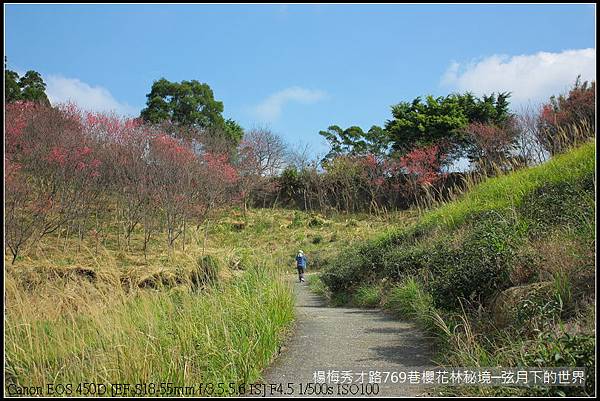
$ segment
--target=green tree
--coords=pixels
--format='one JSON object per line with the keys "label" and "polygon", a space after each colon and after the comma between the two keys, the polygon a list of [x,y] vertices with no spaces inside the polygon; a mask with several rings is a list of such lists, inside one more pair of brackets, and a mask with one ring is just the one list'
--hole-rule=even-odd
{"label": "green tree", "polygon": [[237,143],[243,137],[243,130],[241,126],[231,119],[225,120],[222,115],[224,108],[222,102],[215,100],[213,92],[209,85],[195,80],[190,81],[172,82],[163,78],[153,83],[151,90],[147,95],[147,107],[142,110],[141,115],[143,120],[152,123],[168,122],[189,128],[208,129],[212,132],[221,131],[230,139]]}
{"label": "green tree", "polygon": [[31,70],[27,71],[21,78],[16,72],[6,69],[5,70],[5,101],[8,103],[15,101],[28,101],[37,102],[50,107],[50,103],[45,92],[46,86],[41,76],[38,72]]}
{"label": "green tree", "polygon": [[386,131],[381,127],[373,125],[364,135],[369,153],[379,156],[384,156],[389,153],[390,141],[389,137]]}
{"label": "green tree", "polygon": [[235,121],[231,119],[228,119],[224,121],[225,135],[236,143],[240,142],[244,135],[244,129]]}
{"label": "green tree", "polygon": [[501,126],[511,115],[508,108],[510,93],[493,94],[479,98],[470,93],[463,94],[453,94],[443,97],[426,96],[425,101],[419,96],[411,102],[402,102],[392,107],[392,119],[387,121],[385,125],[385,130],[394,152],[403,155],[418,147],[423,147],[435,144],[441,145],[446,151],[461,149],[468,144],[468,138],[464,133],[464,128],[473,122],[497,124]]}
{"label": "green tree", "polygon": [[18,80],[19,82],[19,77],[17,73],[13,71],[9,70],[5,70],[5,102],[8,103],[15,101],[20,100],[21,91],[20,90]]}
{"label": "green tree", "polygon": [[19,86],[21,90],[21,99],[27,101],[39,102],[46,105],[50,105],[50,103],[45,92],[46,86],[40,74],[35,71],[31,70],[26,72],[24,76],[20,77]]}
{"label": "green tree", "polygon": [[332,125],[325,131],[320,131],[319,134],[325,138],[330,144],[330,152],[325,156],[324,160],[329,160],[337,156],[344,155],[363,155],[370,153],[379,156],[384,156],[387,152],[389,142],[387,137],[387,133],[380,127],[373,125],[366,133],[359,126],[352,126],[344,130],[336,125]]}

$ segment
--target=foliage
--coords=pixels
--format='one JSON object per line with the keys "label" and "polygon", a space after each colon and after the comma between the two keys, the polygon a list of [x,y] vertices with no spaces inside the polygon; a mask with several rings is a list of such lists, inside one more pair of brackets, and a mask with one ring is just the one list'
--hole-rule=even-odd
{"label": "foliage", "polygon": [[239,143],[242,139],[244,135],[244,129],[235,121],[231,119],[226,119],[224,123],[225,125],[225,129],[226,137],[230,138],[235,144]]}
{"label": "foliage", "polygon": [[[579,141],[584,140],[595,133],[595,81],[582,83],[579,76],[567,95],[552,96],[549,102],[543,105],[538,120],[538,139],[546,151],[553,155],[562,152]],[[579,129],[578,125],[583,126],[583,130]],[[580,135],[588,132],[588,136]]]}
{"label": "foliage", "polygon": [[[98,248],[93,235],[86,235],[79,246],[78,239],[62,230],[45,236],[12,266],[8,258],[6,277],[6,317],[7,381],[35,385],[46,381],[48,373],[66,382],[86,380],[110,381],[157,380],[168,376],[177,385],[190,385],[204,380],[253,382],[276,354],[293,315],[293,295],[287,279],[296,275],[294,255],[299,248],[305,251],[313,268],[336,253],[341,243],[371,236],[381,227],[393,224],[382,216],[355,215],[353,227],[346,227],[346,215],[330,216],[331,228],[309,227],[310,213],[280,209],[249,209],[245,217],[239,208],[227,208],[197,229],[190,223],[186,227],[187,246],[170,249],[164,238],[167,229],[162,225],[151,240],[145,258],[142,247],[144,231],[139,225],[133,230],[130,248],[123,240],[121,222],[112,212],[117,206],[117,197],[105,200],[108,210],[98,214]],[[194,286],[193,275],[199,263],[208,266],[213,263],[218,266],[218,279],[211,285]],[[336,231],[340,243],[311,244],[311,237]],[[246,222],[246,229],[239,231],[231,224],[232,220]],[[390,213],[396,221],[404,219],[404,213]],[[287,227],[294,217],[300,224],[296,227]],[[210,234],[205,247],[203,241],[205,228]],[[315,276],[309,273],[306,280],[312,282]]]}
{"label": "foliage", "polygon": [[358,306],[363,307],[378,307],[381,300],[381,289],[377,285],[369,284],[364,284],[358,287],[353,295],[353,303]]}
{"label": "foliage", "polygon": [[595,199],[593,195],[595,190],[595,180],[592,171],[588,171],[588,173],[575,180],[548,184],[542,186],[526,196],[519,210],[522,215],[528,219],[533,235],[540,235],[555,226],[559,226],[566,230],[571,231],[585,237],[593,234]]}
{"label": "foliage", "polygon": [[510,286],[509,275],[516,258],[516,250],[519,245],[522,234],[520,228],[507,219],[498,218],[497,214],[491,212],[477,217],[471,224],[468,234],[458,249],[445,248],[442,257],[436,258],[435,263],[431,267],[432,279],[428,286],[437,307],[449,309],[457,308],[461,299],[465,299],[472,302],[485,302],[500,291]]}
{"label": "foliage", "polygon": [[561,333],[541,332],[535,341],[527,343],[525,347],[524,363],[528,366],[537,367],[562,367],[566,366],[575,367],[584,367],[586,370],[586,384],[584,388],[580,387],[573,387],[542,389],[538,389],[539,395],[550,396],[554,395],[587,396],[594,394],[595,380],[595,336],[591,335]]}
{"label": "foliage", "polygon": [[475,163],[479,170],[487,174],[492,173],[495,168],[506,169],[510,169],[511,166],[506,164],[512,157],[512,153],[516,148],[516,142],[518,131],[515,118],[509,118],[500,125],[491,123],[472,122],[465,129],[469,144],[466,148],[466,152],[472,163]]}
{"label": "foliage", "polygon": [[[587,283],[594,276],[594,171],[595,147],[592,141],[537,166],[488,179],[475,186],[459,199],[427,212],[414,225],[397,229],[343,250],[322,272],[321,279],[332,293],[331,298],[346,302],[364,292],[365,283],[386,282],[382,296],[384,307],[402,317],[410,317],[435,336],[441,348],[440,358],[449,366],[470,366],[587,367],[587,387],[541,388],[497,388],[469,387],[444,390],[450,394],[511,395],[593,395],[595,357],[593,323],[590,327],[581,316],[587,305],[593,306],[593,284]],[[556,246],[554,240],[576,244],[563,251],[543,255],[547,247]],[[501,297],[510,308],[510,317],[502,324],[499,307]],[[525,286],[514,269],[532,271]],[[552,257],[558,260],[547,263]]]}
{"label": "foliage", "polygon": [[213,92],[209,85],[195,80],[190,81],[172,82],[162,78],[153,83],[151,90],[147,95],[146,107],[141,111],[141,118],[146,122],[155,124],[169,122],[181,127],[213,131],[213,135],[220,134],[236,145],[244,134],[241,126],[231,119],[225,120],[222,115],[224,107],[222,102],[215,100]]}
{"label": "foliage", "polygon": [[508,104],[509,93],[491,94],[480,99],[469,93],[465,94],[452,94],[445,97],[439,97],[427,96],[424,102],[419,96],[411,102],[402,102],[392,107],[392,119],[386,122],[385,128],[393,150],[401,154],[406,154],[416,147],[429,146],[435,144],[445,147],[446,153],[456,146],[464,145],[466,139],[460,130],[473,122],[502,124],[509,117]]}
{"label": "foliage", "polygon": [[5,102],[9,103],[18,101],[39,103],[45,106],[50,106],[50,103],[45,92],[46,86],[41,76],[38,72],[31,70],[27,71],[21,78],[16,72],[5,69]]}
{"label": "foliage", "polygon": [[[403,229],[345,250],[323,272],[322,279],[333,292],[352,291],[362,282],[388,277],[397,280],[425,271],[429,277],[425,285],[439,308],[457,308],[460,298],[483,303],[496,293],[510,285],[512,266],[531,263],[528,254],[520,252],[531,232],[536,229],[532,215],[540,211],[540,216],[547,212],[558,216],[541,220],[567,230],[570,225],[581,228],[590,226],[590,214],[594,204],[588,196],[593,192],[589,179],[594,170],[593,161],[594,150],[592,142],[543,165],[487,180],[476,187],[460,200],[446,204],[425,214],[416,226]],[[543,201],[543,193],[553,193],[552,202],[566,200],[564,207],[577,211],[562,213],[562,209],[538,206],[530,200]],[[568,201],[571,191],[578,194],[572,202]],[[457,230],[463,230],[460,236],[452,235]],[[554,185],[555,190],[543,189],[549,185]],[[439,234],[439,230],[449,230],[446,235]]]}
{"label": "foliage", "polygon": [[374,125],[365,133],[358,125],[350,127],[344,130],[336,125],[332,125],[325,131],[320,131],[319,134],[325,138],[330,144],[330,151],[324,158],[322,162],[330,160],[338,156],[347,155],[357,156],[360,155],[372,154],[379,157],[386,156],[388,148],[388,142],[386,134],[382,128]]}
{"label": "foliage", "polygon": [[532,191],[546,184],[576,181],[580,178],[589,174],[594,168],[594,160],[595,148],[593,143],[589,142],[563,155],[555,157],[541,165],[521,170],[483,181],[458,199],[444,204],[437,208],[426,213],[422,219],[424,224],[436,223],[442,226],[453,227],[459,226],[469,215],[488,210],[494,210],[500,212],[512,207],[518,207],[522,202],[524,197]]}
{"label": "foliage", "polygon": [[430,185],[441,178],[440,173],[440,169],[446,155],[442,154],[438,145],[431,145],[433,146],[413,149],[400,159],[400,166],[405,169],[409,176],[415,181],[417,185]]}
{"label": "foliage", "polygon": [[133,231],[141,225],[144,231],[143,247],[145,251],[153,235],[162,227],[166,227],[167,241],[171,247],[185,230],[185,224],[195,220],[196,225],[210,217],[215,208],[225,203],[233,204],[237,198],[238,173],[226,155],[196,148],[191,140],[171,136],[155,126],[145,125],[138,119],[124,119],[110,114],[83,112],[69,104],[56,108],[47,107],[36,103],[17,101],[6,105],[6,144],[5,165],[9,173],[7,183],[8,187],[7,244],[15,261],[25,245],[39,241],[41,237],[58,230],[77,231],[81,239],[85,234],[98,235],[98,228],[92,217],[109,212],[109,208],[102,198],[109,197],[116,201],[115,215],[122,223],[124,236],[128,245]]}

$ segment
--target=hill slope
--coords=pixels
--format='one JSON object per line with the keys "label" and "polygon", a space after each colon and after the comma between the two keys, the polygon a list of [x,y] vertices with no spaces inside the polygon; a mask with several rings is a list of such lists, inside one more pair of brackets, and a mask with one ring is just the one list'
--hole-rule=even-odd
{"label": "hill slope", "polygon": [[[459,199],[427,212],[414,225],[386,232],[376,238],[345,250],[327,266],[321,278],[336,298],[345,298],[360,304],[379,304],[402,316],[411,315],[439,337],[441,362],[456,366],[583,366],[589,367],[587,393],[593,392],[594,334],[595,158],[595,144],[591,142],[540,165],[484,181]],[[524,390],[478,390],[515,393]],[[528,393],[547,394],[542,388]],[[579,393],[584,390],[572,388],[567,393]]]}

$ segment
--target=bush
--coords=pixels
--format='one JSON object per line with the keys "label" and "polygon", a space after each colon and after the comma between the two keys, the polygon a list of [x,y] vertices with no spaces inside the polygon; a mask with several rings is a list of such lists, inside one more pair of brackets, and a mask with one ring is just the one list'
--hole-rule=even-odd
{"label": "bush", "polygon": [[482,214],[473,219],[468,235],[458,249],[453,249],[443,246],[439,248],[435,262],[432,267],[433,277],[429,287],[437,307],[448,309],[458,308],[461,297],[470,301],[486,302],[492,295],[510,286],[510,273],[516,258],[518,245],[522,235],[520,227],[497,213],[490,212]]}
{"label": "bush", "polygon": [[329,262],[329,259],[327,258],[327,254],[320,250],[316,250],[312,252],[311,251],[310,258],[308,268],[311,270],[316,271],[320,270],[323,266],[327,266]]}
{"label": "bush", "polygon": [[525,366],[534,367],[582,367],[586,368],[586,385],[584,388],[580,387],[555,387],[538,389],[539,395],[568,395],[575,396],[594,395],[595,373],[595,336],[591,335],[581,334],[573,335],[566,333],[557,334],[549,332],[545,332],[540,334],[536,340],[529,343],[524,352],[523,361]]}
{"label": "bush", "polygon": [[376,243],[367,243],[357,248],[351,248],[347,249],[331,262],[323,273],[322,278],[323,282],[334,292],[347,291],[360,283],[372,281],[377,276],[383,251],[384,248],[379,247]]}
{"label": "bush", "polygon": [[410,247],[398,246],[388,248],[383,259],[383,272],[385,276],[397,281],[401,280],[403,277],[414,274],[419,271],[430,267],[430,256],[431,249],[427,247],[418,245]]}
{"label": "bush", "polygon": [[318,244],[322,242],[323,238],[321,235],[315,235],[312,240],[311,242],[314,244]]}
{"label": "bush", "polygon": [[333,306],[340,306],[347,305],[350,301],[350,296],[348,293],[342,292],[336,292],[338,293],[333,293],[331,296],[330,301]]}
{"label": "bush", "polygon": [[520,214],[529,220],[532,226],[532,236],[538,236],[546,231],[551,227],[556,226],[576,232],[583,235],[593,234],[595,199],[595,188],[593,171],[577,180],[566,182],[550,183],[539,188],[524,198],[523,203],[519,210]]}

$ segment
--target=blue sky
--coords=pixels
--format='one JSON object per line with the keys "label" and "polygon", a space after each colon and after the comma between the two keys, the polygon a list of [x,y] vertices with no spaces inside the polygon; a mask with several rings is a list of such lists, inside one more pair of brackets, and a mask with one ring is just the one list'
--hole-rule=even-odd
{"label": "blue sky", "polygon": [[235,119],[246,128],[266,125],[285,138],[291,145],[308,144],[313,154],[323,154],[327,147],[317,132],[333,124],[343,126],[358,125],[366,130],[373,124],[382,125],[390,117],[390,105],[422,95],[444,95],[454,91],[470,90],[478,94],[501,90],[512,90],[516,109],[525,104],[534,104],[554,93],[566,90],[579,73],[586,79],[595,79],[595,6],[590,4],[570,5],[19,5],[5,5],[5,50],[10,68],[19,72],[34,69],[45,77],[51,102],[75,101],[85,108],[137,115],[143,106],[153,81],[162,77],[175,81],[196,79],[212,86],[216,99],[224,102],[226,117]]}

